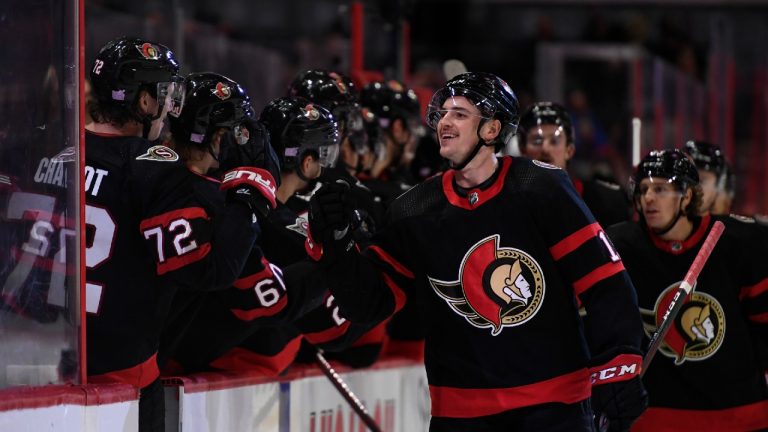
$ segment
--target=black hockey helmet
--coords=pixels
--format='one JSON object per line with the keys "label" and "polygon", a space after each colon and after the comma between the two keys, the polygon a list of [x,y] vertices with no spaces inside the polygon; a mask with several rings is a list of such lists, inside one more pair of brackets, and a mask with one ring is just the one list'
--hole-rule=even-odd
{"label": "black hockey helmet", "polygon": [[366,85],[361,92],[360,99],[360,105],[368,110],[379,118],[391,121],[398,118],[406,120],[418,118],[420,109],[418,98],[413,90],[409,89],[399,81],[394,80],[390,80],[385,82],[372,82]]}
{"label": "black hockey helmet", "polygon": [[[238,83],[222,75],[211,72],[190,73],[185,79],[185,105],[180,115],[169,117],[171,133],[178,146],[189,145],[209,151],[219,162],[221,171],[225,171],[240,166],[252,166],[269,170],[279,183],[279,163],[274,151],[270,147],[268,134],[265,128],[254,119],[255,114],[250,102],[250,97]],[[213,133],[220,128],[225,128],[229,132],[222,139],[218,156],[214,155],[210,140]]]}
{"label": "black hockey helmet", "polygon": [[332,113],[322,106],[300,97],[283,97],[272,100],[264,109],[259,118],[269,132],[272,144],[284,170],[297,170],[298,165],[307,152],[314,152],[323,167],[332,167],[336,162],[339,152],[339,133],[337,123]]}
{"label": "black hockey helmet", "polygon": [[172,52],[165,46],[137,38],[121,37],[108,42],[97,54],[90,75],[94,96],[100,103],[120,106],[128,108],[132,107],[140,90],[145,87],[162,106],[168,95],[174,104],[169,110],[178,113],[181,109],[183,93],[182,78],[178,75],[179,65]]}
{"label": "black hockey helmet", "polygon": [[361,110],[358,101],[359,93],[351,78],[341,73],[320,69],[306,70],[298,75],[289,86],[289,96],[303,98],[324,107],[332,113],[338,125],[342,138],[348,137],[354,149],[359,153],[365,153],[367,137]]}
{"label": "black hockey helmet", "polygon": [[697,140],[688,140],[681,150],[690,157],[698,169],[713,172],[718,178],[725,173],[726,166],[726,162],[721,149],[717,146],[708,142]]}
{"label": "black hockey helmet", "polygon": [[357,103],[352,89],[349,85],[352,81],[338,73],[319,69],[305,71],[298,75],[289,86],[289,96],[296,97],[301,97],[317,104],[321,105],[332,112],[338,118],[342,118],[343,113]]}
{"label": "black hockey helmet", "polygon": [[435,92],[428,106],[426,117],[426,122],[432,129],[436,129],[439,121],[444,113],[443,103],[451,97],[460,96],[467,97],[479,110],[482,116],[486,119],[496,118],[502,123],[502,129],[497,140],[497,147],[501,147],[508,137],[515,134],[519,121],[519,104],[516,96],[507,83],[496,75],[480,72],[466,72],[455,77],[448,81],[445,86]]}
{"label": "black hockey helmet", "polygon": [[561,127],[565,134],[567,142],[571,144],[574,142],[574,136],[573,125],[570,114],[562,105],[553,102],[545,101],[541,101],[535,103],[528,107],[521,117],[519,127],[519,139],[522,144],[526,144],[527,135],[530,131],[541,125],[552,125]]}
{"label": "black hockey helmet", "polygon": [[651,151],[639,164],[631,180],[629,189],[635,198],[639,193],[639,186],[642,179],[646,178],[655,177],[668,179],[668,181],[677,185],[681,191],[685,191],[688,187],[693,188],[699,184],[699,178],[697,169],[693,162],[681,151],[677,149],[671,150]]}
{"label": "black hockey helmet", "polygon": [[242,87],[234,81],[222,75],[212,72],[190,73],[185,80],[185,105],[180,115],[170,117],[171,131],[175,140],[205,147],[210,139],[212,133],[218,128],[226,128],[231,130],[239,144],[244,144],[248,137],[243,135],[239,127],[246,119],[254,117],[254,112],[250,102],[250,98]]}

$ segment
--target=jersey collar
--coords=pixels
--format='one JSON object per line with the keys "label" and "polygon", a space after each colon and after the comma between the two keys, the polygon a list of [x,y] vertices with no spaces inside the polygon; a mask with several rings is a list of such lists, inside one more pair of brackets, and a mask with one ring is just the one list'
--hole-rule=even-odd
{"label": "jersey collar", "polygon": [[657,248],[668,253],[675,255],[681,254],[691,249],[699,243],[705,235],[710,222],[711,216],[706,213],[700,220],[698,225],[687,239],[683,241],[672,240],[672,241],[665,240],[656,235],[653,231],[646,227],[652,241]]}
{"label": "jersey collar", "polygon": [[489,184],[485,184],[461,192],[457,191],[457,187],[454,183],[455,174],[455,170],[449,170],[443,174],[442,179],[443,190],[446,197],[452,205],[469,210],[473,210],[487,202],[501,191],[508,171],[512,162],[512,158],[508,156],[501,158],[500,168],[495,172],[493,181]]}

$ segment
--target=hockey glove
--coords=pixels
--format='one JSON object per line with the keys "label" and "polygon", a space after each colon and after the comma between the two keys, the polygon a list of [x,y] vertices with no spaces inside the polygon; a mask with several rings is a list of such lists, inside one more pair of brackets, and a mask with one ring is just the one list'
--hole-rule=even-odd
{"label": "hockey glove", "polygon": [[593,384],[591,401],[595,416],[595,423],[598,431],[629,431],[632,424],[645,410],[648,405],[648,395],[641,381],[640,372],[643,358],[637,354],[621,354],[604,364],[590,369]]}
{"label": "hockey glove", "polygon": [[240,202],[248,206],[255,215],[266,216],[270,209],[276,208],[276,192],[275,181],[272,175],[267,171],[263,169],[251,167],[238,167],[225,173],[220,189],[226,192],[226,196],[227,202]]}
{"label": "hockey glove", "polygon": [[340,253],[344,253],[352,249],[355,244],[353,234],[360,220],[354,217],[355,212],[349,184],[343,181],[323,185],[312,197],[309,204],[309,233],[307,241],[307,251],[314,260],[326,262],[332,260]]}

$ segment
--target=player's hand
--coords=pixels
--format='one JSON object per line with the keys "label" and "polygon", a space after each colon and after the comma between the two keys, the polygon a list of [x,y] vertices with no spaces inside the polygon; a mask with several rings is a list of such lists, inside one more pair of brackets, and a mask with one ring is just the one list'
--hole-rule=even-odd
{"label": "player's hand", "polygon": [[342,253],[349,251],[355,244],[353,234],[359,223],[358,219],[354,217],[354,201],[350,192],[350,185],[342,180],[332,183],[325,184],[311,197],[309,205],[309,235],[307,241],[307,251],[313,259],[324,262],[331,262]]}
{"label": "player's hand", "polygon": [[648,395],[642,383],[640,376],[636,376],[629,380],[594,386],[592,390],[592,405],[595,415],[595,423],[598,431],[629,431],[632,424],[645,410],[648,405]]}
{"label": "player's hand", "polygon": [[276,184],[272,175],[266,170],[260,168],[248,167],[239,167],[228,171],[225,174],[220,189],[226,192],[227,202],[240,202],[246,204],[254,213],[262,216],[266,216],[270,209],[276,208]]}

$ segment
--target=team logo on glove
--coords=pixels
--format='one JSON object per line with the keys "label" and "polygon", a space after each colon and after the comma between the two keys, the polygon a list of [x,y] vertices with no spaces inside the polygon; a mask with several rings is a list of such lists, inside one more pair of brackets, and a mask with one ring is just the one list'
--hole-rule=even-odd
{"label": "team logo on glove", "polygon": [[[725,331],[725,319],[722,306],[714,297],[706,293],[693,291],[677,316],[659,349],[660,353],[675,360],[675,364],[679,365],[686,361],[699,361],[707,359],[717,352],[723,342]],[[646,335],[650,338],[663,320],[663,316],[679,287],[679,283],[675,283],[663,291],[658,297],[653,310],[640,309],[643,317],[643,324]]]}
{"label": "team logo on glove", "polygon": [[446,301],[453,311],[464,317],[473,326],[481,328],[491,328],[492,335],[498,335],[504,327],[518,326],[530,320],[539,310],[545,294],[545,282],[540,265],[527,253],[519,249],[499,247],[500,235],[492,235],[482,240],[470,248],[462,260],[458,281],[443,281],[429,277],[430,283],[436,293]]}

